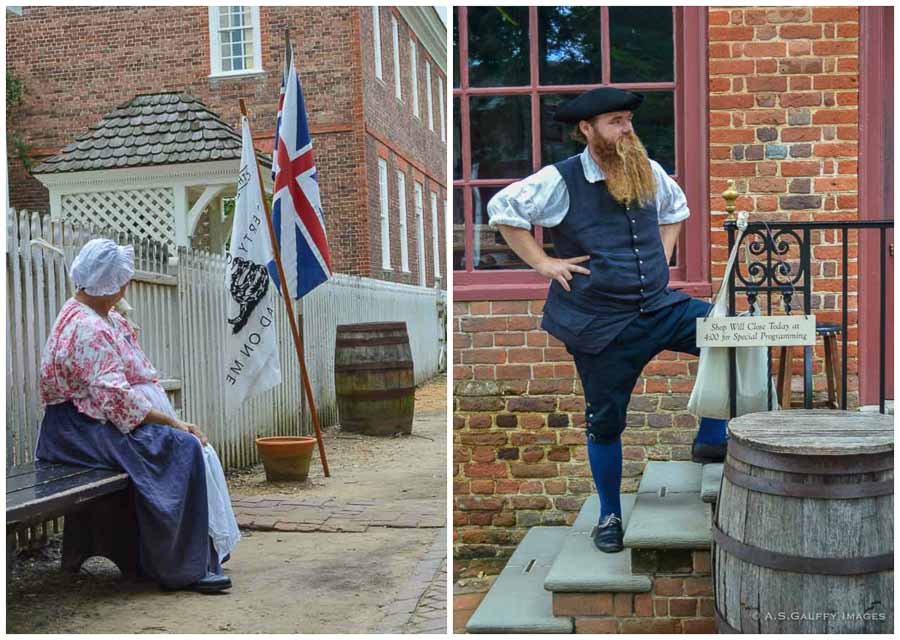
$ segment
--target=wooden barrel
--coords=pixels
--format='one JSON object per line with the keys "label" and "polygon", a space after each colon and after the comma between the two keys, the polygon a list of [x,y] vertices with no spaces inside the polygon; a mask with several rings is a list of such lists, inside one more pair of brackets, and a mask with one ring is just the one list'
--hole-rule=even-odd
{"label": "wooden barrel", "polygon": [[893,417],[880,414],[829,410],[791,410],[749,414],[730,421],[730,437],[713,530],[712,553],[717,624],[721,633],[893,633]]}
{"label": "wooden barrel", "polygon": [[415,389],[413,361],[405,322],[341,325],[337,326],[335,356],[335,385],[341,430],[377,435],[407,434],[411,432],[415,405]]}

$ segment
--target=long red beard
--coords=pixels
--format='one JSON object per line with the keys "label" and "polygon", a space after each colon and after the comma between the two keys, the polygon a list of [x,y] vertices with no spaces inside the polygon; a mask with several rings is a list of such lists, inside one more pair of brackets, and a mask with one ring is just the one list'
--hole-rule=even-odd
{"label": "long red beard", "polygon": [[598,159],[604,173],[608,190],[615,200],[626,206],[637,204],[644,206],[653,201],[656,191],[656,183],[646,150],[636,135],[632,133],[620,138],[615,145],[611,145],[598,136],[591,144],[592,150]]}

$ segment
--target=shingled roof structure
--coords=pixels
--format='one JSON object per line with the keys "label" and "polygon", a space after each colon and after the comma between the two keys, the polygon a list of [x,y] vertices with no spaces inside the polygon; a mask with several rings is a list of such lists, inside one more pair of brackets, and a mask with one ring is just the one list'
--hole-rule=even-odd
{"label": "shingled roof structure", "polygon": [[[138,96],[107,114],[86,133],[32,170],[37,174],[61,173],[226,160],[239,160],[241,153],[241,135],[193,96],[176,93],[158,93]],[[263,154],[259,154],[260,161],[269,166],[272,161]]]}

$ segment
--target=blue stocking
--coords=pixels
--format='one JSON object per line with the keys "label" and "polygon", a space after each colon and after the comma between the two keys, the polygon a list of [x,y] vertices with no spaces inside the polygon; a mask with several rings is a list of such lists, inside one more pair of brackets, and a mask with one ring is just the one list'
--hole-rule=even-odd
{"label": "blue stocking", "polygon": [[600,516],[601,520],[613,512],[621,518],[622,513],[620,495],[622,472],[622,445],[621,440],[618,436],[613,442],[596,442],[589,435],[587,443],[588,455],[595,484],[599,495],[601,509]]}
{"label": "blue stocking", "polygon": [[726,441],[726,428],[729,421],[722,419],[704,418],[700,419],[699,429],[694,442],[715,445],[723,445]]}

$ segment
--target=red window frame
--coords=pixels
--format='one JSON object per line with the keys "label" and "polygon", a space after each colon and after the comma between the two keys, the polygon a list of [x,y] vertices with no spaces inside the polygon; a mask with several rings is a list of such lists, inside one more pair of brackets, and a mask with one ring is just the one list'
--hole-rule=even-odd
{"label": "red window frame", "polygon": [[[541,169],[540,98],[541,94],[581,91],[599,86],[611,86],[624,89],[672,89],[674,93],[676,144],[676,179],[685,193],[692,214],[682,227],[679,240],[676,266],[670,268],[670,286],[697,296],[707,296],[711,294],[709,257],[708,105],[707,72],[707,9],[703,7],[673,7],[674,81],[658,83],[610,83],[609,28],[609,8],[601,6],[603,60],[601,85],[539,85],[538,7],[532,5],[529,9],[530,80],[528,85],[504,87],[470,87],[468,75],[468,42],[467,7],[457,7],[459,42],[454,55],[460,55],[460,86],[453,89],[453,98],[459,97],[462,157],[462,179],[453,181],[453,190],[462,189],[464,221],[465,270],[454,270],[454,298],[460,300],[495,300],[540,299],[546,296],[549,282],[531,270],[479,271],[473,269],[474,231],[472,201],[472,188],[505,186],[515,179],[471,179],[471,158],[468,96],[489,95],[529,95],[531,103],[531,119],[533,171]],[[542,241],[542,228],[535,229],[538,242]],[[687,153],[688,149],[701,149],[702,153]]]}

